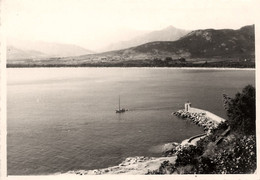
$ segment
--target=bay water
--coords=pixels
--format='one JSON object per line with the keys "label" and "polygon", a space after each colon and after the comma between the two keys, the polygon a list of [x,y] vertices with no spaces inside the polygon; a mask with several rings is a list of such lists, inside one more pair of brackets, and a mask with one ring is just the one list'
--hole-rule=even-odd
{"label": "bay water", "polygon": [[[171,113],[184,108],[185,101],[190,101],[192,106],[210,111],[226,119],[222,101],[222,93],[227,94],[232,97],[245,86],[249,84],[255,85],[255,70],[185,69],[163,68],[22,68],[20,69],[7,69],[7,163],[9,175],[43,175],[57,173],[62,173],[73,170],[89,170],[117,165],[127,157],[136,156],[142,156],[157,157],[162,155],[155,147],[171,142],[179,142],[194,135],[202,133],[203,129],[187,121],[171,115]],[[118,107],[119,94],[121,98],[121,107],[130,110],[119,114],[114,112]]]}

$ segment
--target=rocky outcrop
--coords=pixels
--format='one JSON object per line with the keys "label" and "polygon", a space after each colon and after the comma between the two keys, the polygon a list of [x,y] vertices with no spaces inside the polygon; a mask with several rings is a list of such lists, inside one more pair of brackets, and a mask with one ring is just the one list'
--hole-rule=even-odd
{"label": "rocky outcrop", "polygon": [[135,175],[133,174],[143,175],[147,174],[149,171],[153,171],[159,168],[161,164],[165,161],[169,161],[171,163],[175,163],[176,157],[177,156],[165,157],[151,157],[138,156],[134,157],[129,157],[125,159],[122,163],[116,166],[111,167],[102,169],[88,170],[84,170],[72,171],[65,174],[68,175],[99,175],[114,174]]}

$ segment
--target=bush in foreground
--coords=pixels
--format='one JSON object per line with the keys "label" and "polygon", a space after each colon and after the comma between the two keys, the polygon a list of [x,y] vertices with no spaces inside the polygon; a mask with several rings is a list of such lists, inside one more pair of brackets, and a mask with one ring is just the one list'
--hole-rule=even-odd
{"label": "bush in foreground", "polygon": [[188,148],[183,149],[180,154],[177,155],[177,159],[173,169],[176,169],[176,172],[182,174],[182,173],[195,174],[242,174],[253,173],[256,169],[256,141],[255,136],[243,136],[239,135],[235,136],[231,134],[220,146],[215,146],[214,142],[210,142],[206,147],[202,142],[203,148],[202,146],[196,147],[192,146]]}
{"label": "bush in foreground", "polygon": [[175,166],[171,163],[168,162],[170,161],[165,161],[160,165],[159,169],[151,171],[149,169],[147,174],[172,174],[175,170]]}
{"label": "bush in foreground", "polygon": [[256,126],[255,121],[256,123],[256,111],[255,92],[255,88],[251,85],[247,85],[247,86],[243,88],[242,92],[238,92],[235,96],[234,98],[227,97],[227,95],[223,95],[225,101],[224,102],[224,106],[226,107],[228,119],[228,122],[231,127],[232,130],[247,135],[255,135]]}
{"label": "bush in foreground", "polygon": [[256,141],[255,136],[242,136],[244,137],[236,138],[233,143],[231,141],[232,145],[231,148],[227,148],[220,151],[212,157],[212,159],[216,165],[217,165],[215,170],[214,173],[231,174],[236,174],[253,173],[256,169]]}

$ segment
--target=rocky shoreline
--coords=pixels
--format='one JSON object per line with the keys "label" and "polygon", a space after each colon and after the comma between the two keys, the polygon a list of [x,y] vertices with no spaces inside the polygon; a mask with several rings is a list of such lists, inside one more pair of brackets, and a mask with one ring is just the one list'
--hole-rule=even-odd
{"label": "rocky shoreline", "polygon": [[115,174],[136,175],[145,175],[149,173],[150,172],[157,170],[163,162],[167,161],[172,164],[175,164],[175,162],[177,158],[177,153],[181,151],[184,148],[194,144],[188,142],[189,139],[186,139],[180,143],[173,142],[171,143],[164,144],[162,147],[162,151],[163,157],[148,157],[140,156],[130,157],[126,158],[123,162],[118,165],[106,168],[100,169],[88,170],[84,170],[70,171],[62,175],[111,175]]}
{"label": "rocky shoreline", "polygon": [[105,168],[103,169],[85,170],[71,171],[66,174],[69,175],[111,175],[115,174],[140,175],[144,175],[148,173],[149,171],[153,171],[159,168],[159,167],[164,161],[168,161],[174,164],[177,157],[176,156],[168,157],[157,157],[159,158],[151,157],[137,156],[135,157],[130,157],[126,158],[123,162],[116,166]]}
{"label": "rocky shoreline", "polygon": [[64,174],[56,174],[59,175],[111,175],[115,174],[140,175],[145,175],[150,171],[152,171],[157,170],[164,161],[168,161],[171,163],[175,163],[175,161],[177,157],[174,153],[181,149],[181,143],[171,142],[173,143],[168,143],[161,146],[161,153],[165,155],[166,156],[158,157],[148,157],[140,156],[130,157],[126,158],[123,162],[118,165],[106,168],[100,169],[88,170],[84,170],[70,171]]}

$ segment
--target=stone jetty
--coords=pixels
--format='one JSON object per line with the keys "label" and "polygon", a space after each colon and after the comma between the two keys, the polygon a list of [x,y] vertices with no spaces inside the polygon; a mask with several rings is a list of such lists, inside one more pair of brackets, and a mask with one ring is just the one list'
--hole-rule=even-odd
{"label": "stone jetty", "polygon": [[177,116],[185,119],[189,119],[193,122],[199,126],[203,127],[205,132],[206,132],[210,133],[213,129],[217,128],[219,124],[225,121],[226,120],[208,111],[196,108],[191,107],[191,103],[187,102],[186,104],[185,102],[185,109],[181,110],[177,110],[179,111],[172,113]]}

